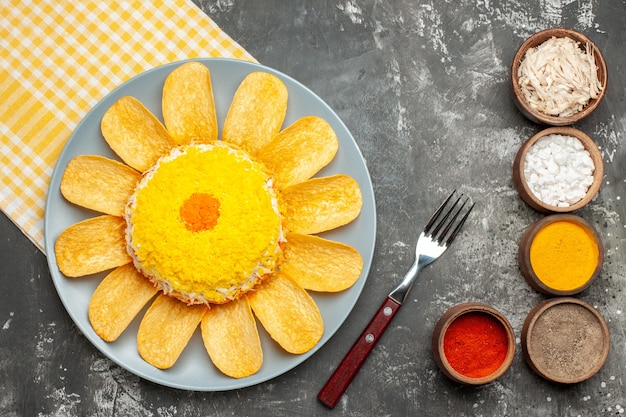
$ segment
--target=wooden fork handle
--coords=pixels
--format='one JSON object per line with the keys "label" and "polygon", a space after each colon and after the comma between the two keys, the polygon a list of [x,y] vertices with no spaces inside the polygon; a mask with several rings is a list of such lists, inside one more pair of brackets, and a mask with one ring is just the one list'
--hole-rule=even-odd
{"label": "wooden fork handle", "polygon": [[343,394],[346,390],[362,365],[380,338],[399,309],[401,304],[392,299],[387,297],[362,333],[348,352],[319,393],[318,398],[323,404],[330,408],[334,408]]}

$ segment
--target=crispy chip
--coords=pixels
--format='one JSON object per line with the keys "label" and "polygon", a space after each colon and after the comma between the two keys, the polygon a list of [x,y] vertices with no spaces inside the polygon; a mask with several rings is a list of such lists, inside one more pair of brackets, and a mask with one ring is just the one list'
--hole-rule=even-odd
{"label": "crispy chip", "polygon": [[205,347],[214,365],[222,372],[231,377],[240,378],[255,374],[260,368],[263,362],[263,355],[255,320],[246,297],[242,297],[238,300],[221,305],[212,306],[204,317],[201,323],[202,335]]}
{"label": "crispy chip", "polygon": [[338,139],[333,129],[324,119],[313,116],[301,118],[278,134],[258,152],[258,157],[274,175],[275,183],[278,188],[282,188],[305,181],[310,178],[322,168],[332,161],[338,149]]}
{"label": "crispy chip", "polygon": [[121,98],[108,109],[101,120],[101,128],[104,138],[114,152],[126,163],[139,171],[143,172],[155,164],[159,157],[167,153],[174,147],[175,143],[159,120],[139,101],[132,97],[127,96]]}
{"label": "crispy chip", "polygon": [[189,62],[178,67],[166,78],[163,89],[162,102],[162,108],[164,123],[170,135],[180,145],[192,142],[201,143],[209,143],[215,141],[218,135],[218,127],[209,68],[198,62]]}
{"label": "crispy chip", "polygon": [[97,287],[92,297],[89,305],[88,316],[93,329],[102,339],[108,342],[115,341],[145,305],[157,292],[157,288],[135,269],[132,263],[120,267],[112,271]]}
{"label": "crispy chip", "polygon": [[271,74],[263,72],[253,72],[246,76],[236,91],[224,123],[222,139],[236,145],[254,155],[277,134],[282,126],[286,113],[288,95],[287,88],[279,78]]}
{"label": "crispy chip", "polygon": [[284,349],[288,352],[295,354],[305,353],[314,347],[322,337],[324,330],[324,324],[319,309],[309,294],[284,273],[279,273],[266,279],[257,290],[247,295],[254,313],[270,336]]}
{"label": "crispy chip", "polygon": [[141,177],[140,173],[120,162],[96,155],[81,155],[72,159],[67,166],[62,177],[60,188],[63,195],[67,200],[80,206],[107,214],[122,216],[128,199],[132,194],[137,183]]}
{"label": "crispy chip", "polygon": [[362,271],[363,263],[360,253],[351,246],[314,236],[289,233],[286,238],[288,239],[283,252],[284,258],[281,264],[281,270],[291,277],[294,281],[304,289],[323,292],[337,292],[347,289],[357,281]]}
{"label": "crispy chip", "polygon": [[57,263],[61,272],[68,277],[78,277],[108,270],[132,262],[126,250],[125,230],[126,224],[123,218],[109,215],[103,215],[78,222],[72,225],[62,232],[57,239],[55,246],[55,252]]}
{"label": "crispy chip", "polygon": [[138,348],[139,353],[145,361],[160,369],[166,369],[173,366],[188,343],[194,332],[207,310],[206,305],[198,305],[188,306],[182,302],[168,295],[160,294],[147,311],[140,324],[137,336]]}
{"label": "crispy chip", "polygon": [[340,174],[327,177],[314,178],[284,189],[282,194],[284,205],[285,224],[288,231],[304,234],[313,234],[333,229],[351,222],[359,215],[362,204],[362,195],[357,182],[347,175]]}

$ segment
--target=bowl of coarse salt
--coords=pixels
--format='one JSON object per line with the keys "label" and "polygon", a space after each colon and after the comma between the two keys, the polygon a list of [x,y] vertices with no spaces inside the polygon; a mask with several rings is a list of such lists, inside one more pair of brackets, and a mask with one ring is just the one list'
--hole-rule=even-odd
{"label": "bowl of coarse salt", "polygon": [[597,45],[581,33],[566,28],[551,28],[536,33],[525,40],[517,50],[512,63],[510,76],[516,106],[523,115],[535,123],[557,126],[571,125],[587,117],[598,107],[606,92],[608,81],[608,74],[605,60]]}
{"label": "bowl of coarse salt", "polygon": [[533,208],[541,212],[572,212],[584,206],[594,198],[600,189],[604,172],[604,167],[601,152],[593,140],[583,132],[571,127],[552,127],[540,131],[529,139],[520,147],[513,164],[513,178],[516,189],[524,201]]}

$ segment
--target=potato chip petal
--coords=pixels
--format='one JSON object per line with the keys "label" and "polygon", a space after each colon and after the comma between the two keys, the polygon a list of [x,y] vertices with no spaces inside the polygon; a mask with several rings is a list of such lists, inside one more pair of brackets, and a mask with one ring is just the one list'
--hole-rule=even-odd
{"label": "potato chip petal", "polygon": [[159,120],[138,100],[130,96],[126,96],[121,98],[106,111],[101,122],[101,130],[104,138],[114,152],[126,163],[142,173],[155,164],[159,157],[169,152],[175,145],[173,140]]}
{"label": "potato chip petal", "polygon": [[314,347],[322,337],[324,330],[324,324],[319,309],[309,294],[284,273],[280,272],[275,275],[267,278],[254,292],[248,293],[247,297],[254,313],[270,336],[284,349],[288,352],[295,354],[305,353]]}
{"label": "potato chip petal", "polygon": [[207,305],[194,305],[190,306],[170,296],[161,294],[155,300],[147,311],[140,324],[137,336],[138,348],[139,353],[145,361],[160,369],[166,369],[173,366],[188,343],[207,310]]}
{"label": "potato chip petal", "polygon": [[163,89],[162,102],[162,108],[164,123],[169,133],[177,144],[182,145],[192,143],[210,143],[216,140],[218,136],[218,127],[211,80],[209,68],[198,62],[190,62],[184,64],[172,71],[165,81]]}
{"label": "potato chip petal", "polygon": [[246,297],[243,297],[235,301],[220,305],[214,305],[208,310],[201,323],[202,335],[205,347],[214,365],[223,373],[234,378],[241,378],[255,374],[263,364],[263,354],[255,320]]}
{"label": "potato chip petal", "polygon": [[328,240],[319,237],[292,233],[286,235],[287,242],[283,251],[283,260],[281,264],[281,270],[292,278],[298,285],[307,290],[323,292],[337,292],[347,289],[357,281],[362,271],[363,263],[361,255],[355,248],[342,243]]}
{"label": "potato chip petal", "polygon": [[265,72],[253,72],[246,76],[236,91],[224,122],[222,139],[241,148],[254,155],[280,131],[286,114],[288,95],[287,89],[283,82],[276,76]]}
{"label": "potato chip petal", "polygon": [[123,217],[126,204],[142,174],[122,163],[97,155],[80,155],[69,161],[61,180],[60,189],[64,197],[69,201],[80,206],[107,214]]}
{"label": "potato chip petal", "polygon": [[145,277],[139,273],[132,263],[117,268],[107,275],[97,287],[90,301],[88,312],[88,316],[93,329],[104,341],[111,342],[116,340],[145,305],[159,290]]}
{"label": "potato chip petal", "polygon": [[314,234],[333,229],[351,222],[359,215],[362,204],[362,195],[357,182],[352,178],[342,173],[328,177],[312,178],[302,183],[294,185],[283,190],[282,195],[286,229],[292,232],[304,234]]}
{"label": "potato chip petal", "polygon": [[55,243],[55,252],[57,263],[61,272],[68,277],[77,277],[100,272],[130,263],[131,259],[126,250],[126,244],[125,233],[126,223],[124,219],[116,216],[104,215],[98,217],[90,218],[71,225],[60,234]]}
{"label": "potato chip petal", "polygon": [[298,120],[275,136],[268,144],[261,148],[257,156],[274,175],[275,185],[279,188],[284,188],[304,181],[310,178],[325,166],[332,161],[338,151],[338,139],[333,129],[324,119],[314,116],[307,116]]}

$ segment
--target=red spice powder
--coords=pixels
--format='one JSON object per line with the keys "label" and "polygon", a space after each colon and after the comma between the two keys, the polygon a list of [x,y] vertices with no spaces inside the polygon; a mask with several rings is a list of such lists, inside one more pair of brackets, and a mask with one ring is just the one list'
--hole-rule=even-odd
{"label": "red spice powder", "polygon": [[210,194],[202,193],[194,193],[184,202],[180,208],[180,215],[187,229],[193,232],[198,232],[206,230],[212,230],[217,223],[220,214],[219,209],[220,204],[218,200]]}
{"label": "red spice powder", "polygon": [[480,312],[470,312],[460,316],[450,324],[444,336],[444,354],[451,367],[462,375],[473,378],[479,378],[487,376],[496,371],[505,360],[508,349],[508,342],[506,330],[497,319],[488,314]]}

